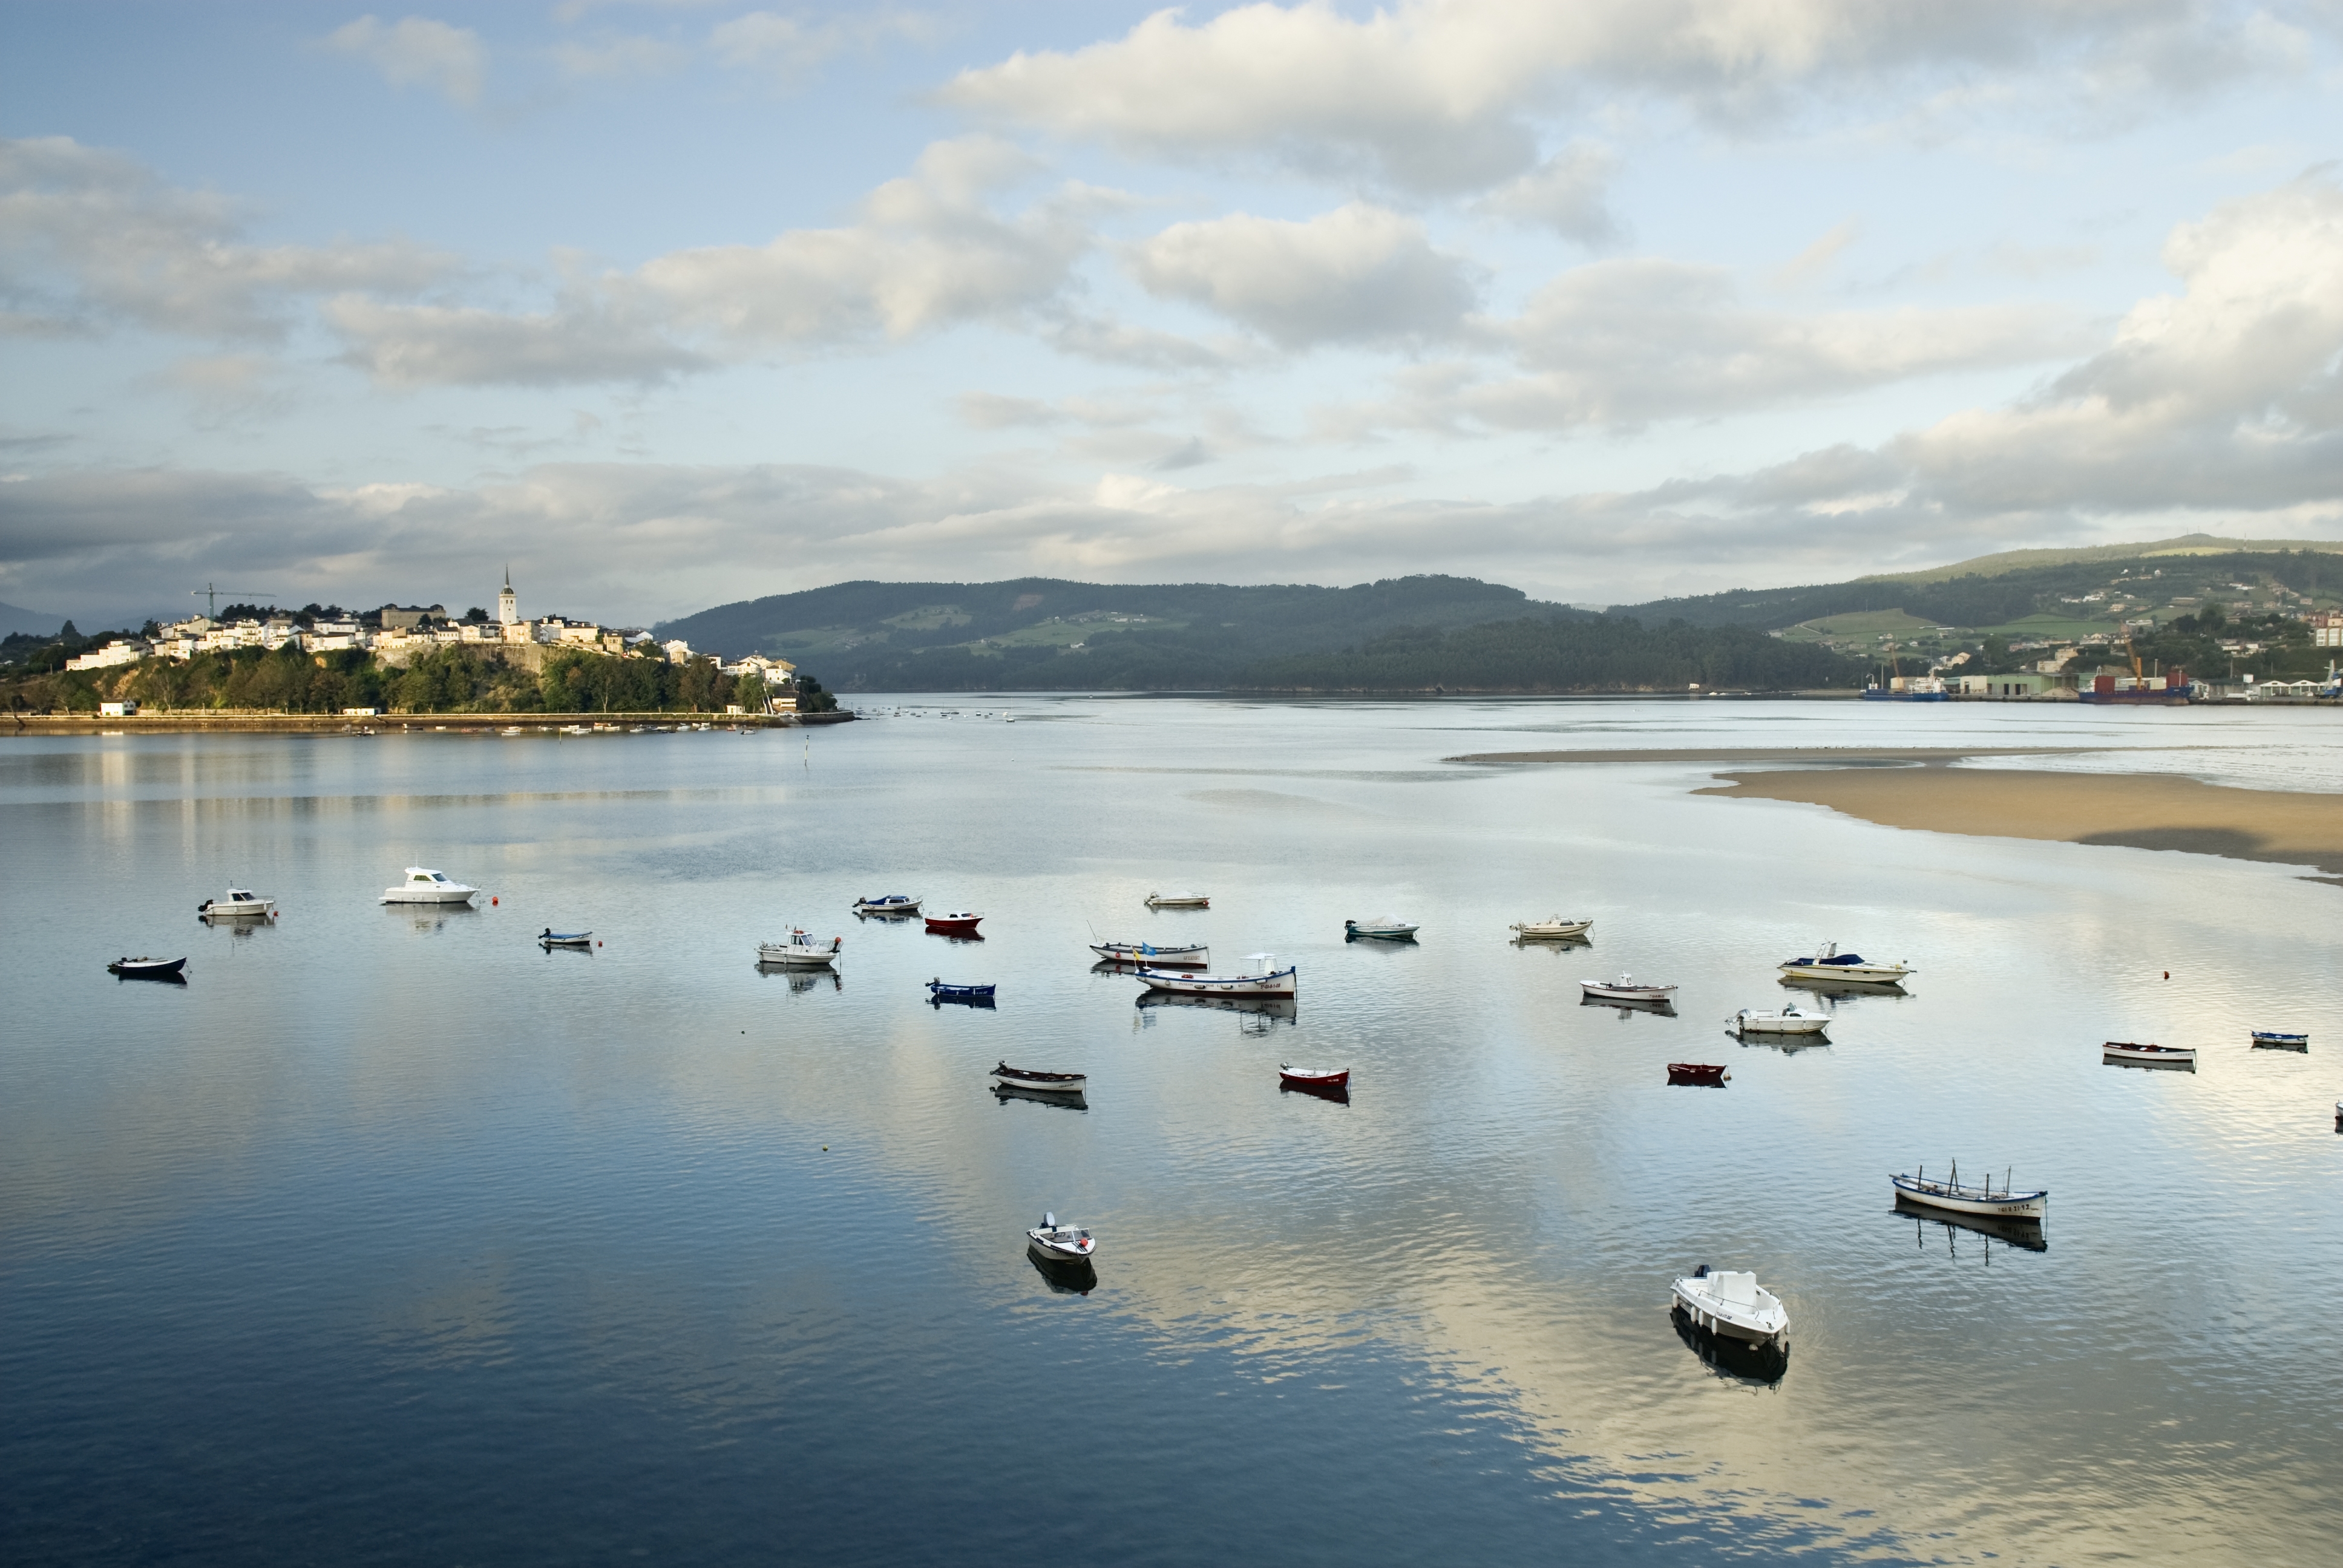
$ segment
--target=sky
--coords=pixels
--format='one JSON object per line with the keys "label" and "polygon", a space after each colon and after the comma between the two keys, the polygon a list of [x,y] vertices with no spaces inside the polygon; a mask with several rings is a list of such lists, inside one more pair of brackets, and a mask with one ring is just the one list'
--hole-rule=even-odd
{"label": "sky", "polygon": [[719,603],[858,578],[1353,583],[1424,571],[1474,576],[1577,604],[1850,578],[2015,548],[2171,536],[2343,538],[2343,0],[1607,0],[1149,7],[1091,2],[753,9],[739,2],[599,0],[398,9],[10,0],[0,19],[0,600],[98,626],[188,609],[205,583],[279,603],[492,605],[508,563],[523,608],[642,626]]}

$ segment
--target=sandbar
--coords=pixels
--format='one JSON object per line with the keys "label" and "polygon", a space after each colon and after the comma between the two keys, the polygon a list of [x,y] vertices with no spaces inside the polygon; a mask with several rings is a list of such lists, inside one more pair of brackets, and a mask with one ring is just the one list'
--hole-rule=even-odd
{"label": "sandbar", "polygon": [[1695,793],[1815,804],[1885,826],[1960,834],[2173,850],[2317,868],[2326,875],[2314,879],[2343,882],[2343,794],[2273,791],[2218,786],[2172,775],[2081,773],[1992,769],[1842,767],[1818,769],[1769,769],[1719,775],[1729,781]]}
{"label": "sandbar", "polygon": [[2043,756],[2080,754],[2109,749],[2092,746],[2046,746],[2015,748],[1974,748],[1783,747],[1547,750],[1469,754],[1443,759],[1450,763],[1485,765],[1524,765],[1564,763],[1824,761],[1845,764],[1908,763],[1947,763],[1979,756]]}

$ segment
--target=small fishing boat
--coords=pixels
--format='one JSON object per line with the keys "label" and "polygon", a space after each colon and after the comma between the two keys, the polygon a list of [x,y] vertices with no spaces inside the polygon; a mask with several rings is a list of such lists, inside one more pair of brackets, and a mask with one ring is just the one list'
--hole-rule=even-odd
{"label": "small fishing boat", "polygon": [[274,913],[274,900],[260,897],[249,890],[230,887],[221,900],[207,900],[198,907],[198,913],[209,919],[265,918]]}
{"label": "small fishing boat", "polygon": [[930,914],[925,917],[926,930],[930,932],[964,937],[977,937],[977,925],[985,917],[976,912],[960,911]]}
{"label": "small fishing boat", "polygon": [[1667,1081],[1673,1085],[1724,1086],[1732,1077],[1725,1065],[1677,1062],[1671,1062],[1666,1067]]}
{"label": "small fishing boat", "polygon": [[1273,954],[1250,954],[1249,962],[1255,966],[1252,972],[1222,976],[1202,975],[1141,968],[1134,976],[1150,990],[1202,996],[1249,997],[1293,997],[1297,989],[1296,966],[1277,967]]}
{"label": "small fishing boat", "polygon": [[122,979],[178,980],[187,960],[185,957],[169,960],[143,956],[135,958],[125,956],[106,965],[109,972]]}
{"label": "small fishing boat", "polygon": [[829,969],[837,961],[842,949],[842,937],[836,937],[825,947],[803,929],[792,928],[784,940],[778,942],[759,942],[759,961],[760,965],[794,970]]}
{"label": "small fishing boat", "polygon": [[1674,1304],[1698,1327],[1723,1337],[1755,1344],[1778,1344],[1786,1334],[1789,1322],[1785,1308],[1775,1295],[1759,1286],[1754,1271],[1712,1271],[1704,1262],[1690,1275],[1674,1281]]}
{"label": "small fishing boat", "polygon": [[1805,1011],[1793,1005],[1775,1011],[1744,1009],[1735,1014],[1734,1020],[1736,1030],[1741,1033],[1800,1034],[1822,1035],[1830,1020],[1827,1015]]}
{"label": "small fishing boat", "polygon": [[540,946],[548,950],[558,948],[590,949],[592,945],[592,934],[590,930],[572,932],[555,932],[549,927],[542,930],[538,939]]}
{"label": "small fishing boat", "polygon": [[1926,1180],[1924,1166],[1917,1174],[1894,1174],[1889,1178],[1899,1200],[1961,1213],[2039,1222],[2046,1214],[2046,1190],[2014,1191],[2006,1181],[1997,1192],[1988,1179],[1981,1187],[1960,1184],[1956,1161],[1950,1180]]}
{"label": "small fishing boat", "polygon": [[1592,928],[1592,920],[1577,920],[1563,917],[1557,914],[1544,920],[1513,923],[1509,929],[1523,940],[1568,939],[1584,935]]}
{"label": "small fishing boat", "polygon": [[1916,970],[1902,963],[1877,963],[1865,960],[1856,953],[1839,954],[1834,942],[1822,947],[1813,955],[1785,960],[1776,967],[1785,974],[1819,977],[1827,975],[1833,980],[1880,984],[1897,984]]}
{"label": "small fishing boat", "polygon": [[2106,1041],[2103,1047],[2103,1062],[2194,1069],[2197,1052],[2192,1048],[2169,1048],[2152,1043]]}
{"label": "small fishing boat", "polygon": [[1043,1261],[1061,1264],[1077,1265],[1090,1262],[1094,1256],[1096,1242],[1085,1227],[1070,1223],[1061,1224],[1052,1212],[1045,1212],[1041,1226],[1028,1231],[1029,1250]]}
{"label": "small fishing boat", "polygon": [[927,983],[931,1001],[940,1002],[949,1001],[967,1003],[987,1007],[993,1005],[997,988],[995,984],[953,984],[942,982],[938,978]]}
{"label": "small fishing boat", "polygon": [[408,867],[403,882],[386,890],[379,900],[383,904],[469,904],[478,890],[452,880],[437,870],[418,867]]}
{"label": "small fishing boat", "polygon": [[2288,1050],[2307,1052],[2308,1045],[2308,1032],[2298,1033],[2277,1031],[2255,1030],[2250,1032],[2254,1048]]}
{"label": "small fishing boat", "polygon": [[1091,944],[1091,950],[1106,961],[1121,964],[1137,964],[1153,968],[1183,967],[1206,967],[1210,961],[1208,945],[1160,946],[1142,942],[1110,941]]}
{"label": "small fishing boat", "polygon": [[1151,891],[1144,900],[1146,907],[1152,909],[1202,909],[1210,907],[1210,898],[1206,895],[1192,892],[1160,893]]}
{"label": "small fishing boat", "polygon": [[996,1086],[1030,1091],[1064,1094],[1081,1094],[1086,1089],[1086,1075],[1013,1068],[1002,1061],[991,1074]]}
{"label": "small fishing boat", "polygon": [[1322,1089],[1347,1088],[1351,1069],[1323,1068],[1299,1066],[1281,1063],[1279,1070],[1281,1082],[1300,1088]]}
{"label": "small fishing boat", "polygon": [[1392,940],[1413,940],[1420,927],[1393,914],[1363,921],[1349,919],[1344,921],[1346,940],[1364,939]]}
{"label": "small fishing boat", "polygon": [[860,917],[900,917],[917,913],[920,910],[921,899],[916,896],[894,894],[859,898],[851,907],[851,912]]}
{"label": "small fishing boat", "polygon": [[1582,990],[1584,996],[1623,1001],[1655,1004],[1670,1002],[1678,987],[1674,985],[1651,985],[1635,983],[1629,973],[1623,972],[1615,981],[1582,980]]}

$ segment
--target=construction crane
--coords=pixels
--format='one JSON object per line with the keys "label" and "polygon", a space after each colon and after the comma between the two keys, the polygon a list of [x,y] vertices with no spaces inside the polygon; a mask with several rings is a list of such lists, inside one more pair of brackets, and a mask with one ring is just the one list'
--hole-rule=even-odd
{"label": "construction crane", "polygon": [[273,590],[222,590],[208,583],[205,588],[190,590],[191,597],[204,597],[207,598],[206,616],[211,618],[216,618],[216,598],[223,592],[230,594],[232,600],[238,594],[249,595],[256,600],[264,598],[273,598]]}

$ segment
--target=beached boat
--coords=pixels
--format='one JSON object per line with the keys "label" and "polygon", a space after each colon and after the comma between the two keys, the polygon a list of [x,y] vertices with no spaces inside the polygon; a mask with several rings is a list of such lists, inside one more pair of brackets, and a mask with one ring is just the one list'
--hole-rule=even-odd
{"label": "beached boat", "polygon": [[977,925],[984,917],[978,913],[967,911],[931,913],[924,918],[927,931],[961,937],[974,937],[978,935]]}
{"label": "beached boat", "polygon": [[1674,1303],[1696,1326],[1723,1337],[1755,1344],[1778,1344],[1787,1333],[1788,1317],[1784,1304],[1772,1293],[1760,1287],[1753,1271],[1712,1271],[1704,1263],[1691,1275],[1674,1281]]}
{"label": "beached boat", "polygon": [[1615,981],[1582,980],[1582,990],[1584,996],[1620,1001],[1656,1004],[1670,1002],[1678,987],[1674,985],[1650,985],[1634,982],[1630,974],[1623,972]]}
{"label": "beached boat", "polygon": [[1052,1212],[1045,1212],[1041,1226],[1028,1231],[1029,1250],[1044,1261],[1053,1263],[1077,1265],[1089,1262],[1094,1255],[1097,1243],[1086,1228],[1070,1223],[1060,1223]]}
{"label": "beached boat", "polygon": [[1297,991],[1297,972],[1294,965],[1277,968],[1273,955],[1264,953],[1250,955],[1252,971],[1235,975],[1212,976],[1142,968],[1134,976],[1150,990],[1200,996],[1292,998]]}
{"label": "beached boat", "polygon": [[1734,1020],[1737,1032],[1745,1034],[1754,1033],[1814,1035],[1824,1033],[1829,1021],[1828,1015],[1804,1011],[1794,1005],[1775,1011],[1745,1009],[1735,1013]]}
{"label": "beached boat", "polygon": [[2288,1050],[2307,1052],[2308,1045],[2308,1036],[2307,1032],[2297,1033],[2278,1031],[2254,1030],[2251,1034],[2252,1045],[2257,1048]]}
{"label": "beached boat", "polygon": [[1166,894],[1151,891],[1143,902],[1151,909],[1208,909],[1210,902],[1209,896],[1198,893],[1180,891]]}
{"label": "beached boat", "polygon": [[590,930],[572,932],[555,932],[548,927],[540,932],[538,942],[546,949],[559,948],[590,949],[592,945],[592,934]]}
{"label": "beached boat", "polygon": [[1839,954],[1835,943],[1826,944],[1812,955],[1785,960],[1776,967],[1786,975],[1819,978],[1826,976],[1833,980],[1878,984],[1896,984],[1916,971],[1905,964],[1871,962],[1854,953]]}
{"label": "beached boat", "polygon": [[1031,1091],[1066,1094],[1081,1094],[1086,1090],[1087,1075],[1013,1068],[1002,1061],[991,1074],[997,1086]]}
{"label": "beached boat", "polygon": [[1949,1180],[1926,1180],[1924,1167],[1916,1174],[1894,1174],[1889,1178],[1898,1198],[1911,1202],[1966,1214],[1994,1217],[2006,1220],[2040,1221],[2046,1214],[2046,1190],[2016,1191],[2006,1182],[1997,1191],[1988,1179],[1982,1186],[1960,1184],[1956,1161]]}
{"label": "beached boat", "polygon": [[1346,1088],[1351,1071],[1348,1068],[1305,1067],[1281,1063],[1279,1070],[1281,1082],[1297,1087],[1317,1089]]}
{"label": "beached boat", "polygon": [[856,916],[905,917],[920,911],[922,900],[916,896],[894,894],[859,898],[850,908]]}
{"label": "beached boat", "polygon": [[437,870],[412,866],[406,869],[405,880],[385,891],[379,901],[386,904],[469,904],[478,890],[452,880]]}
{"label": "beached boat", "polygon": [[270,916],[274,910],[274,900],[262,898],[249,890],[230,887],[222,899],[206,900],[198,907],[198,913],[209,919],[263,918]]}
{"label": "beached boat", "polygon": [[830,944],[824,945],[804,930],[792,927],[784,940],[778,942],[759,942],[759,964],[785,969],[800,970],[828,969],[836,962],[842,950],[842,937],[833,937]]}
{"label": "beached boat", "polygon": [[1348,940],[1367,939],[1394,940],[1413,940],[1420,926],[1393,914],[1366,920],[1345,920],[1345,933]]}
{"label": "beached boat", "polygon": [[1672,1084],[1707,1085],[1721,1086],[1732,1077],[1725,1065],[1679,1062],[1671,1062],[1666,1067],[1667,1081]]}
{"label": "beached boat", "polygon": [[106,965],[109,972],[125,979],[172,980],[180,979],[187,960],[184,957],[171,960],[143,956],[135,958],[125,956]]}
{"label": "beached boat", "polygon": [[1206,967],[1209,962],[1209,948],[1204,944],[1161,946],[1141,942],[1110,941],[1091,944],[1091,950],[1109,962],[1122,964],[1136,964],[1157,968],[1174,967]]}
{"label": "beached boat", "polygon": [[2103,1061],[2165,1067],[2183,1067],[2193,1070],[2197,1052],[2192,1048],[2169,1048],[2152,1043],[2106,1041],[2103,1046]]}
{"label": "beached boat", "polygon": [[1558,940],[1582,936],[1591,929],[1592,920],[1577,920],[1563,917],[1557,914],[1544,920],[1513,923],[1509,929],[1523,940]]}
{"label": "beached boat", "polygon": [[943,982],[939,979],[933,979],[926,984],[931,1000],[969,1002],[988,1006],[994,1002],[997,984],[958,984]]}

